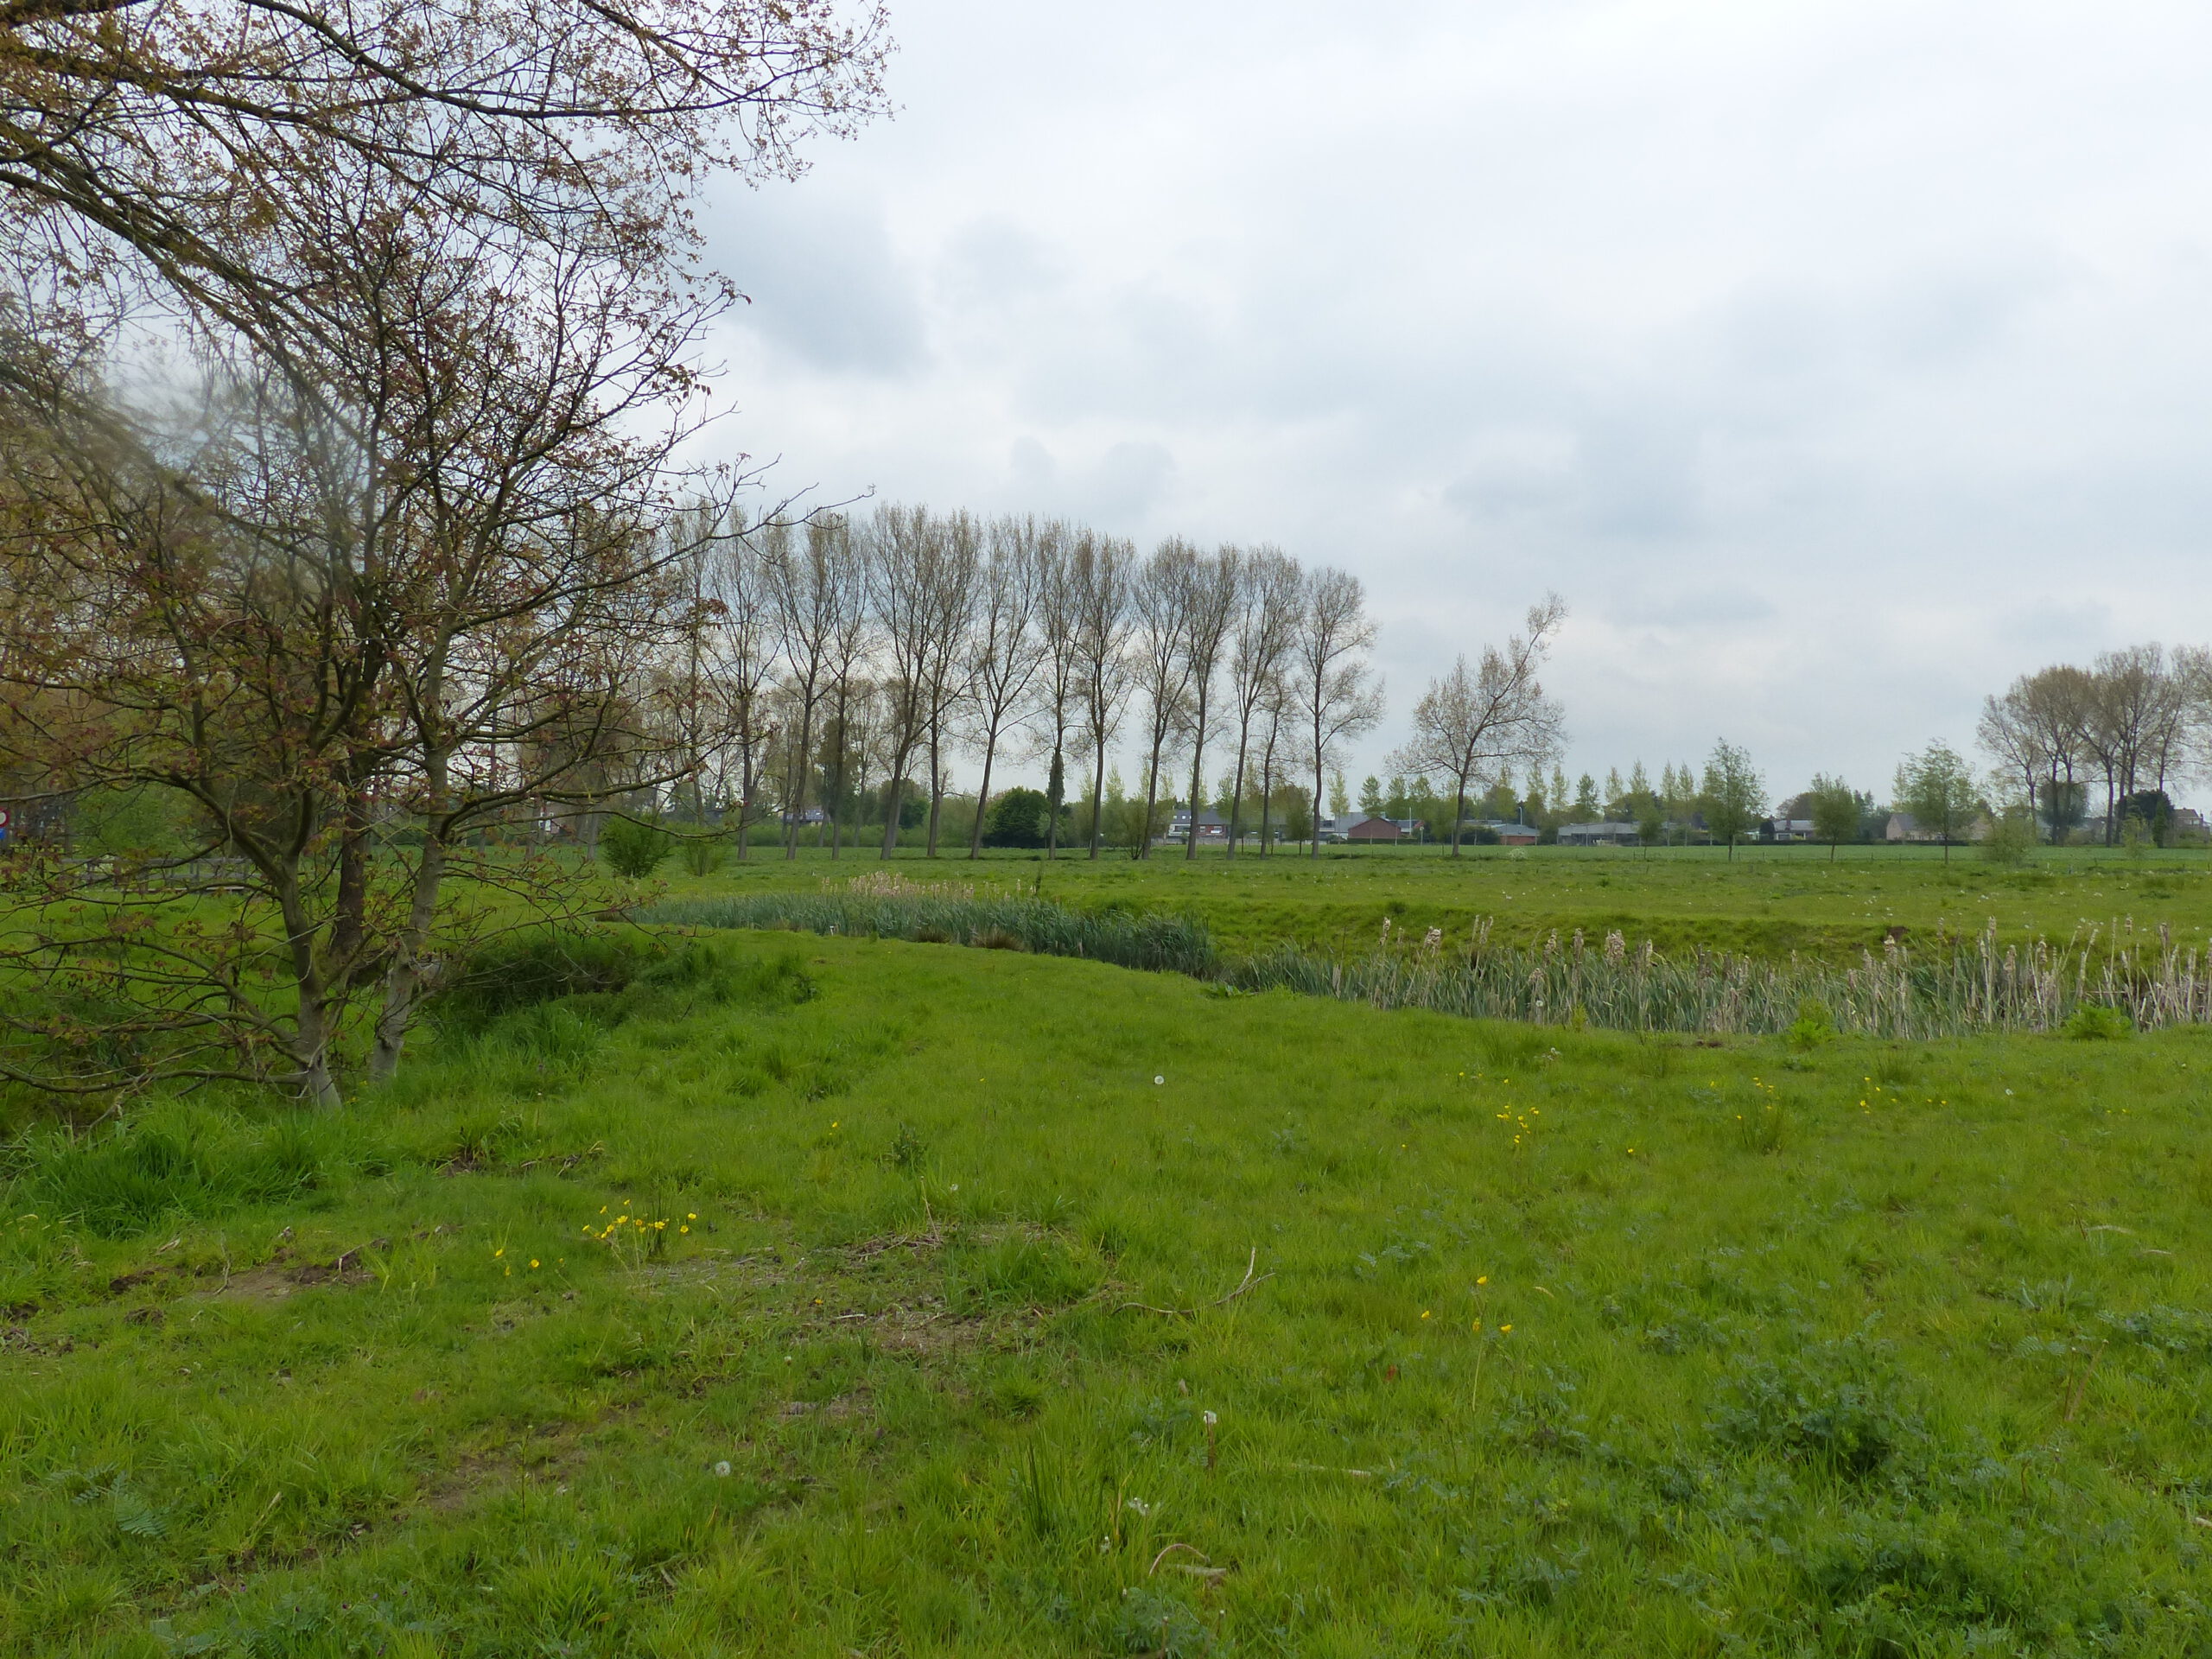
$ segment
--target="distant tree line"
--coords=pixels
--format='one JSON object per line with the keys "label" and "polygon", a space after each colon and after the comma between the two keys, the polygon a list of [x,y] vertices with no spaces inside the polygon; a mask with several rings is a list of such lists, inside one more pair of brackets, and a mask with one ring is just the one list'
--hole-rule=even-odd
{"label": "distant tree line", "polygon": [[2002,789],[2019,798],[2031,821],[2054,842],[2083,824],[2094,791],[2104,804],[2099,838],[2108,846],[2120,838],[2128,822],[2154,823],[2171,814],[2166,790],[2171,779],[2202,766],[2212,745],[2212,650],[2183,645],[2169,653],[2155,642],[2101,654],[2088,669],[2060,664],[2023,675],[2004,693],[1986,698],[1977,733],[1981,747],[1997,762]]}
{"label": "distant tree line", "polygon": [[[989,844],[1082,850],[1094,859],[1116,844],[1150,857],[1179,800],[1222,800],[1232,851],[1249,827],[1268,846],[1301,779],[1318,779],[1380,715],[1380,693],[1368,661],[1375,634],[1358,581],[1335,569],[1306,569],[1274,546],[1203,548],[1172,537],[1142,557],[1130,542],[1063,521],[885,505],[863,517],[823,512],[802,524],[774,522],[718,543],[702,584],[698,642],[664,692],[684,743],[683,782],[666,803],[688,821],[728,832],[741,855],[762,825],[794,856],[809,834],[835,856],[869,829],[882,855],[912,827],[933,856],[957,813],[970,857]],[[992,782],[1011,760],[1043,766],[1046,785],[992,795]],[[963,803],[951,791],[951,762],[964,755],[979,767],[975,795]],[[1112,764],[1120,752],[1135,756],[1137,787],[1124,791]]]}

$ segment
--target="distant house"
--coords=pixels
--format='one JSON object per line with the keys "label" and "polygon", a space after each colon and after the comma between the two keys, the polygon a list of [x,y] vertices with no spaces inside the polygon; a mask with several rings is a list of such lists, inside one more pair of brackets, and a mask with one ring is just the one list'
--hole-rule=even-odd
{"label": "distant house", "polygon": [[1634,844],[1638,839],[1637,824],[1616,820],[1561,825],[1555,840],[1560,845],[1600,846],[1622,846]]}
{"label": "distant house", "polygon": [[1533,846],[1540,842],[1541,834],[1536,827],[1515,821],[1494,819],[1464,821],[1461,827],[1463,842],[1473,830],[1486,830],[1496,835],[1498,844],[1518,847]]}
{"label": "distant house", "polygon": [[[1891,842],[1936,842],[1942,838],[1936,830],[1924,827],[1910,813],[1894,812],[1890,816],[1885,838]],[[1980,817],[1954,836],[1954,843],[1982,841],[1989,833],[1991,826],[1987,817]]]}
{"label": "distant house", "polygon": [[1811,819],[1777,817],[1765,820],[1761,828],[1760,839],[1777,842],[1800,842],[1813,840],[1815,828]]}
{"label": "distant house", "polygon": [[1363,817],[1343,831],[1344,839],[1352,842],[1395,842],[1411,838],[1401,823],[1380,817]]}
{"label": "distant house", "polygon": [[[1210,810],[1197,814],[1197,837],[1200,844],[1226,842],[1229,832],[1228,821],[1218,814]],[[1166,835],[1166,840],[1179,843],[1186,842],[1192,834],[1192,815],[1188,810],[1178,810],[1172,816]]]}

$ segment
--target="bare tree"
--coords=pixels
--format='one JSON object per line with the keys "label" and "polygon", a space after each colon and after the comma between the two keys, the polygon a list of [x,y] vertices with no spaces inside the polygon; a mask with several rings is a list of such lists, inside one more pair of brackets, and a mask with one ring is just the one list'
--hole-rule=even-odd
{"label": "bare tree", "polygon": [[1147,724],[1144,816],[1137,842],[1136,856],[1148,859],[1154,834],[1160,773],[1171,744],[1188,719],[1192,662],[1189,644],[1201,556],[1192,544],[1176,537],[1163,541],[1145,565],[1134,586],[1133,601],[1136,620],[1136,677],[1145,701]]}
{"label": "bare tree", "polygon": [[2092,762],[2088,733],[2095,695],[2092,677],[2076,667],[2062,665],[2041,670],[2018,684],[2021,715],[2032,725],[2035,743],[2044,755],[2045,769],[2041,792],[2054,843],[2063,839],[2067,824],[2080,820],[2082,791],[2075,773]]}
{"label": "bare tree", "polygon": [[1056,527],[1031,518],[1000,518],[990,526],[988,556],[982,571],[969,678],[981,742],[982,769],[969,844],[969,857],[980,858],[993,767],[999,743],[1009,727],[1029,712],[1027,705],[1046,655],[1046,643],[1036,624],[1047,569],[1055,556]]}
{"label": "bare tree", "polygon": [[1245,556],[1236,547],[1222,546],[1211,558],[1198,558],[1190,573],[1188,618],[1185,633],[1192,711],[1192,772],[1189,795],[1191,820],[1185,849],[1185,861],[1195,860],[1198,841],[1198,820],[1203,802],[1203,779],[1211,696],[1222,658],[1240,608],[1248,600]]}
{"label": "bare tree", "polygon": [[759,810],[757,797],[767,752],[776,739],[769,693],[779,655],[760,547],[739,519],[723,534],[693,537],[706,556],[694,557],[693,601],[697,620],[685,630],[688,658],[696,676],[703,666],[702,694],[712,700],[715,746],[702,753],[695,741],[692,756],[694,802],[704,806],[710,779],[714,802],[726,819],[734,813],[734,849],[741,862],[748,856],[749,833]]}
{"label": "bare tree", "polygon": [[1075,538],[1072,561],[1077,613],[1077,654],[1080,663],[1085,740],[1093,764],[1089,857],[1095,861],[1101,855],[1103,833],[1103,791],[1108,754],[1131,690],[1128,655],[1134,626],[1132,588],[1135,550],[1131,543],[1084,531]]}
{"label": "bare tree", "polygon": [[[847,809],[865,798],[859,780],[864,778],[878,723],[874,718],[877,700],[874,686],[861,677],[874,640],[864,550],[842,518],[833,569],[832,620],[824,660],[830,719],[828,741],[823,747],[823,807],[831,861],[841,857]],[[858,845],[858,824],[854,825],[854,842]]]}
{"label": "bare tree", "polygon": [[983,532],[972,515],[963,510],[952,514],[942,525],[939,555],[931,566],[930,602],[932,609],[934,644],[927,657],[928,745],[931,779],[925,851],[928,857],[937,856],[943,798],[947,782],[944,741],[948,723],[972,688],[970,675],[975,665],[974,632],[984,563]]}
{"label": "bare tree", "polygon": [[[682,774],[639,690],[692,615],[678,574],[690,543],[660,486],[669,443],[626,435],[656,394],[606,353],[588,282],[550,316],[468,284],[412,248],[391,255],[363,336],[367,372],[348,384],[302,391],[288,372],[249,363],[230,377],[194,447],[175,458],[58,382],[38,419],[62,442],[10,449],[18,499],[42,510],[7,540],[10,758],[58,786],[162,790],[186,804],[205,832],[199,850],[235,860],[222,925],[166,930],[157,948],[118,950],[138,901],[124,888],[70,894],[78,922],[38,946],[54,972],[137,963],[128,974],[140,1032],[229,1050],[227,1073],[288,1082],[319,1105],[337,1104],[339,1050],[355,1010],[374,1001],[369,1075],[391,1074],[433,966],[472,925],[448,901],[454,886],[520,890],[534,914],[558,906],[558,872],[480,845],[552,804],[602,800],[609,781],[651,791]],[[265,926],[276,930],[289,966],[282,992],[256,987]],[[149,1059],[153,1071],[207,1075],[204,1055]],[[355,249],[365,278],[379,249]]]}
{"label": "bare tree", "polygon": [[791,747],[781,810],[785,823],[785,857],[795,861],[806,803],[817,713],[828,684],[828,671],[854,579],[855,554],[849,527],[842,517],[826,516],[809,520],[795,532],[790,524],[771,523],[761,534],[764,584],[790,679],[788,700],[796,718],[785,721],[785,734]]}
{"label": "bare tree", "polygon": [[1372,647],[1376,627],[1365,613],[1363,585],[1347,573],[1323,568],[1306,577],[1299,629],[1291,650],[1293,679],[1310,744],[1308,753],[1314,779],[1312,855],[1318,859],[1321,842],[1321,805],[1327,767],[1344,741],[1371,728],[1382,716],[1381,685],[1370,685],[1364,653]]}
{"label": "bare tree", "polygon": [[[1263,683],[1260,696],[1261,741],[1260,839],[1262,855],[1271,855],[1272,845],[1269,836],[1269,815],[1277,789],[1277,762],[1283,746],[1293,734],[1295,714],[1294,692],[1281,664]],[[1302,591],[1302,578],[1298,581],[1296,591]]]}
{"label": "bare tree", "polygon": [[[1230,659],[1230,690],[1238,736],[1227,847],[1230,856],[1234,857],[1241,831],[1249,754],[1255,722],[1280,688],[1283,666],[1295,635],[1303,582],[1297,563],[1273,545],[1261,545],[1246,555],[1242,599],[1235,620]],[[1261,836],[1264,851],[1269,785],[1263,782]],[[1271,719],[1267,728],[1272,734],[1275,723]]]}
{"label": "bare tree", "polygon": [[1524,632],[1510,638],[1503,647],[1484,646],[1478,671],[1471,673],[1463,654],[1449,674],[1433,682],[1414,710],[1412,740],[1389,760],[1390,766],[1424,777],[1444,776],[1453,785],[1454,814],[1451,841],[1452,856],[1460,856],[1460,837],[1470,782],[1518,766],[1554,760],[1560,749],[1563,716],[1557,702],[1545,693],[1536,676],[1567,612],[1565,602],[1554,593],[1528,610]]}
{"label": "bare tree", "polygon": [[798,140],[813,132],[845,133],[882,107],[883,15],[864,4],[849,23],[825,0],[205,0],[121,12],[102,0],[64,0],[13,11],[0,24],[9,50],[0,63],[0,226],[23,269],[56,272],[60,293],[108,279],[167,287],[195,321],[214,321],[296,373],[305,353],[353,334],[347,302],[310,278],[296,257],[321,234],[329,177],[350,177],[409,218],[524,249],[536,243],[577,248],[630,279],[643,311],[677,282],[699,238],[687,202],[705,179],[732,172],[753,180],[797,175]]}
{"label": "bare tree", "polygon": [[1082,701],[1081,589],[1077,580],[1074,532],[1056,520],[1039,528],[1037,615],[1042,660],[1042,712],[1050,728],[1044,750],[1048,760],[1046,859],[1057,857],[1070,735]]}
{"label": "bare tree", "polygon": [[2003,696],[1987,696],[1977,728],[1977,741],[2006,774],[2018,779],[2024,792],[2031,823],[2037,818],[2042,782],[2052,762],[2044,731],[2031,710],[2031,677],[2022,676]]}
{"label": "bare tree", "polygon": [[[925,508],[885,506],[875,513],[870,537],[873,608],[885,651],[886,825],[880,855],[887,859],[895,847],[908,769],[918,751],[925,753],[936,774],[942,721],[962,687],[957,671],[974,598],[976,550],[969,520],[936,520]],[[933,774],[931,785],[934,796],[942,779]]]}

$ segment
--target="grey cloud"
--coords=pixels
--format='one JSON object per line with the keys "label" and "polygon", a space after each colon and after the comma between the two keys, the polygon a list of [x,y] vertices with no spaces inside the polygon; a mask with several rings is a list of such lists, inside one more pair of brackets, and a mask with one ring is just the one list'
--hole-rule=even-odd
{"label": "grey cloud", "polygon": [[1066,275],[1063,260],[1051,245],[1007,216],[993,215],[972,221],[949,238],[939,262],[939,293],[956,305],[995,307],[1014,300],[1049,293],[1061,286]]}
{"label": "grey cloud", "polygon": [[786,186],[736,198],[708,229],[709,251],[715,265],[731,275],[749,299],[733,320],[788,355],[815,368],[878,376],[900,376],[921,366],[925,358],[923,315],[912,278],[893,251],[880,207],[867,199]]}
{"label": "grey cloud", "polygon": [[1644,594],[1606,607],[1611,614],[1619,621],[1637,626],[1687,631],[1705,630],[1768,621],[1779,614],[1774,602],[1759,594],[1741,588],[1688,588],[1679,590]]}

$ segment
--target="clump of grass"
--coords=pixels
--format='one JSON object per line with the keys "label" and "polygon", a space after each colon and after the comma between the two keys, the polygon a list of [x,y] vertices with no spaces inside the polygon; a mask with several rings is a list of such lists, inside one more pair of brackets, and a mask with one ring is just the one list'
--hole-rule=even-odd
{"label": "clump of grass", "polygon": [[364,1167],[382,1169],[390,1160],[352,1124],[284,1112],[262,1121],[222,1110],[197,1110],[149,1122],[127,1122],[83,1137],[52,1129],[35,1131],[10,1149],[10,1200],[22,1210],[70,1222],[100,1237],[134,1237],[163,1221],[212,1217],[249,1205],[309,1199],[343,1175]]}
{"label": "clump of grass", "polygon": [[[433,1002],[433,1017],[442,1030],[467,1036],[498,1032],[512,1046],[563,1056],[584,1042],[573,1027],[578,1016],[610,1027],[638,1014],[729,1003],[782,1004],[804,1001],[812,986],[795,953],[766,958],[734,952],[703,940],[672,938],[633,929],[543,928],[518,931],[480,948],[449,976]],[[535,1013],[556,1004],[568,1005],[560,1014]]]}

